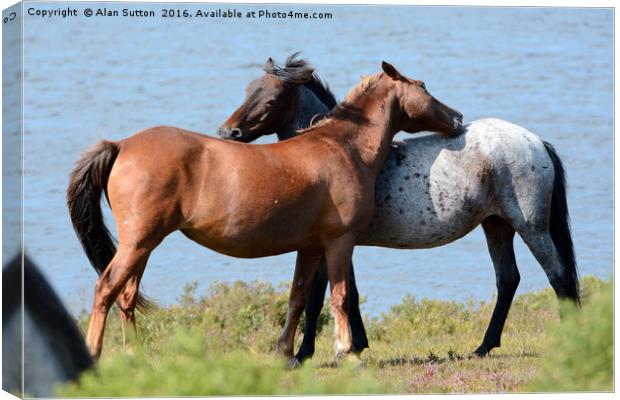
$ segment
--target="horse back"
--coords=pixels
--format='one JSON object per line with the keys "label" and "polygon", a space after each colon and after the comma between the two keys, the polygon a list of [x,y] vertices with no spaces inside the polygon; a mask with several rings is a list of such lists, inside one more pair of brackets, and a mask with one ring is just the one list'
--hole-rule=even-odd
{"label": "horse back", "polygon": [[537,204],[545,204],[547,195],[552,192],[548,184],[553,182],[553,173],[548,173],[550,162],[541,140],[529,131],[505,121],[493,119],[482,119],[467,125],[463,133],[455,137],[445,138],[435,135],[422,136],[395,143],[377,182],[376,191],[376,211],[369,229],[360,239],[361,244],[378,245],[397,248],[426,248],[440,246],[458,239],[468,233],[490,215],[498,215],[509,219],[515,212],[532,213]]}

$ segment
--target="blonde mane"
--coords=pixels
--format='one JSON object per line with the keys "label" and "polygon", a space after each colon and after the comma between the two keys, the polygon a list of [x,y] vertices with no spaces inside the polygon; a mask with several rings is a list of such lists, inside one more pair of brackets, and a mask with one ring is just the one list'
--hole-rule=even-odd
{"label": "blonde mane", "polygon": [[365,92],[381,78],[382,73],[378,73],[373,75],[363,75],[360,82],[354,87],[349,91],[345,97],[344,102],[351,102],[361,94]]}
{"label": "blonde mane", "polygon": [[361,81],[348,92],[343,101],[326,114],[324,118],[319,121],[315,124],[311,126],[297,131],[298,134],[302,134],[321,126],[325,125],[343,109],[348,108],[348,105],[354,101],[358,97],[364,93],[380,79],[383,73],[379,73],[372,75],[364,75],[361,77]]}

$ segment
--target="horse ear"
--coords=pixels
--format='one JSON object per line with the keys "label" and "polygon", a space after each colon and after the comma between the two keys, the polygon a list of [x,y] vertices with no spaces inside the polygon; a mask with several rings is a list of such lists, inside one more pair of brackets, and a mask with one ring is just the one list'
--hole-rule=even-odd
{"label": "horse ear", "polygon": [[265,63],[263,67],[263,70],[268,71],[272,70],[274,67],[274,63],[271,57],[269,57],[267,61]]}
{"label": "horse ear", "polygon": [[382,61],[382,68],[385,73],[391,78],[395,80],[401,80],[405,79],[403,77],[397,69],[392,65],[384,61]]}

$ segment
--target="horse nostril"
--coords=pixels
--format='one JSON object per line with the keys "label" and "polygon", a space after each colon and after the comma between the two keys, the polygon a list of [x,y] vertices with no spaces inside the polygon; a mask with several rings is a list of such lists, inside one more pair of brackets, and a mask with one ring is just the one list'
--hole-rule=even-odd
{"label": "horse nostril", "polygon": [[453,125],[458,126],[462,125],[463,117],[463,116],[460,112],[456,111],[455,114],[455,116],[453,118]]}
{"label": "horse nostril", "polygon": [[452,121],[452,127],[455,129],[459,129],[462,125],[462,115],[457,115],[459,116],[453,116]]}
{"label": "horse nostril", "polygon": [[222,126],[222,127],[219,128],[217,133],[220,137],[227,138],[230,134],[231,132],[230,128]]}
{"label": "horse nostril", "polygon": [[238,140],[242,138],[242,132],[240,128],[231,128],[227,126],[223,126],[218,129],[218,134],[221,138],[226,139],[233,139]]}

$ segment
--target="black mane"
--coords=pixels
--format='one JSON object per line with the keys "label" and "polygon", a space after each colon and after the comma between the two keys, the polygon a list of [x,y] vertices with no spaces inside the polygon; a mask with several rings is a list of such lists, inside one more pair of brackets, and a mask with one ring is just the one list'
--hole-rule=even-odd
{"label": "black mane", "polygon": [[323,82],[316,74],[313,74],[313,79],[305,83],[305,86],[313,92],[330,110],[334,108],[338,104],[336,99],[334,95],[331,91],[328,84]]}
{"label": "black mane", "polygon": [[299,52],[295,52],[286,59],[284,68],[274,63],[265,66],[264,71],[277,77],[284,83],[297,84],[303,84],[310,90],[331,110],[338,104],[334,95],[329,88],[329,86],[325,83],[314,73],[314,69],[303,59],[298,59]]}

